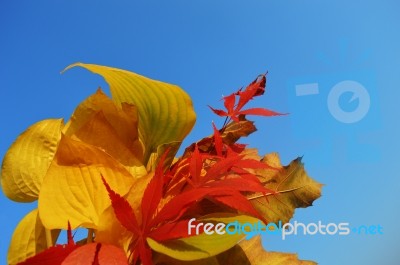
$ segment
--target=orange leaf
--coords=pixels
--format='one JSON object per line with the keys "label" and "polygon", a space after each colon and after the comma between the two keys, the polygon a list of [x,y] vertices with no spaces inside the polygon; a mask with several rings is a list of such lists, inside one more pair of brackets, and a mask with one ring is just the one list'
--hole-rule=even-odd
{"label": "orange leaf", "polygon": [[83,246],[77,249],[70,254],[64,261],[61,265],[74,265],[78,264],[83,265],[128,265],[128,261],[123,250],[115,246],[106,244],[95,243],[91,243]]}

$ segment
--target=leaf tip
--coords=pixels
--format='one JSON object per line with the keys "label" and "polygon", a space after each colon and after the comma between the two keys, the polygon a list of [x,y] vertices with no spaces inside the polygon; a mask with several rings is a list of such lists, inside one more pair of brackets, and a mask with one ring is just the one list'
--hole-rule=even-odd
{"label": "leaf tip", "polygon": [[78,66],[82,66],[84,64],[80,62],[76,62],[76,63],[71,64],[64,68],[60,73],[61,74],[62,74],[68,70],[74,67]]}

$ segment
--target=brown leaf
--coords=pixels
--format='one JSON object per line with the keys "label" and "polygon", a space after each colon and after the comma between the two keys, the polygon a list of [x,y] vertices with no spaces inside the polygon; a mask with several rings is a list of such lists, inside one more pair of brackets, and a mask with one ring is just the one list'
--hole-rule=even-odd
{"label": "brown leaf", "polygon": [[313,201],[320,197],[322,185],[309,177],[305,170],[300,157],[294,160],[287,166],[282,167],[277,153],[273,153],[263,157],[262,161],[272,167],[277,168],[277,169],[270,168],[264,169],[256,169],[255,172],[259,177],[260,181],[265,185],[265,187],[276,192],[275,194],[269,194],[267,201],[263,195],[249,195],[249,198],[257,210],[270,222],[276,223],[280,221],[284,223],[288,222],[292,217],[296,208],[303,208],[312,206]]}

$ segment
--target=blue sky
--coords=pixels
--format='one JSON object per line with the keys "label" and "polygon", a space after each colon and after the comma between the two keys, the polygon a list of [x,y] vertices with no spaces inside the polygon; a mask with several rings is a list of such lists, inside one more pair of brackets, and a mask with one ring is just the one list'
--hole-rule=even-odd
{"label": "blue sky", "polygon": [[[253,104],[283,112],[290,112],[290,116],[275,118],[256,118],[257,132],[245,140],[252,147],[258,147],[261,153],[279,152],[284,163],[298,156],[302,156],[309,174],[324,184],[323,195],[311,208],[297,211],[294,220],[306,222],[349,222],[354,225],[372,225],[381,224],[384,228],[384,235],[353,235],[346,237],[301,236],[286,241],[272,240],[267,247],[272,250],[297,252],[302,259],[317,260],[321,265],[352,264],[374,264],[397,265],[400,259],[397,246],[400,242],[400,234],[397,224],[400,206],[400,175],[397,170],[399,143],[398,102],[400,98],[399,86],[400,46],[400,5],[395,1],[281,1],[91,1],[15,1],[3,0],[0,4],[0,76],[1,84],[0,109],[0,158],[4,154],[16,137],[33,123],[46,118],[69,117],[76,105],[100,86],[107,87],[102,79],[82,69],[73,69],[61,75],[60,71],[68,65],[77,61],[107,65],[126,69],[157,79],[181,85],[193,99],[198,118],[195,128],[186,140],[187,144],[211,133],[211,121],[223,123],[208,110],[207,105],[220,106],[220,97],[250,82],[259,74],[268,71],[267,93]],[[328,106],[330,92],[346,80],[357,82],[367,91],[370,99],[368,111],[359,122],[346,124],[335,118]],[[13,203],[0,193],[0,225],[2,232],[0,239],[0,263],[4,262],[12,231],[18,222],[34,205]],[[353,92],[345,92],[334,105],[349,113],[356,111],[365,98],[359,97],[352,101]],[[318,93],[307,96],[296,96],[296,86],[311,84],[318,87]]]}

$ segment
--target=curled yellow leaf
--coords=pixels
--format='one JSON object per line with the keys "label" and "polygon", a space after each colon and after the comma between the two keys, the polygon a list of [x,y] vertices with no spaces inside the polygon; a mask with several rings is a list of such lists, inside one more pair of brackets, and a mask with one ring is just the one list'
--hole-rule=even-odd
{"label": "curled yellow leaf", "polygon": [[61,130],[63,126],[63,119],[48,119],[39,122],[28,128],[25,132],[21,134],[8,150],[3,160],[1,176],[1,184],[4,194],[12,200],[20,202],[29,202],[37,200],[43,179],[54,156],[61,136]]}
{"label": "curled yellow leaf", "polygon": [[146,164],[151,154],[157,151],[158,146],[173,142],[181,142],[191,130],[195,122],[196,117],[190,97],[178,86],[154,80],[148,78],[129,71],[99,65],[79,63],[75,63],[67,67],[66,70],[73,67],[79,66],[104,77],[109,85],[113,100],[120,104],[127,103],[133,104],[137,107],[139,115],[139,136],[145,147],[144,158],[144,164]]}
{"label": "curled yellow leaf", "polygon": [[82,102],[76,109],[70,120],[66,125],[64,131],[66,135],[97,147],[110,155],[127,168],[130,173],[138,178],[148,173],[142,163],[143,150],[138,138],[138,128],[137,126],[138,120],[136,108],[132,105],[125,103],[120,107],[116,106],[100,89],[97,92]]}
{"label": "curled yellow leaf", "polygon": [[[36,209],[26,215],[20,222],[14,231],[8,252],[7,260],[9,265],[14,265],[25,260],[30,257],[33,256],[47,248],[46,235],[45,229],[38,215],[38,210]],[[54,244],[56,240],[60,231],[58,230],[53,230],[51,233],[53,242],[49,242]]]}

